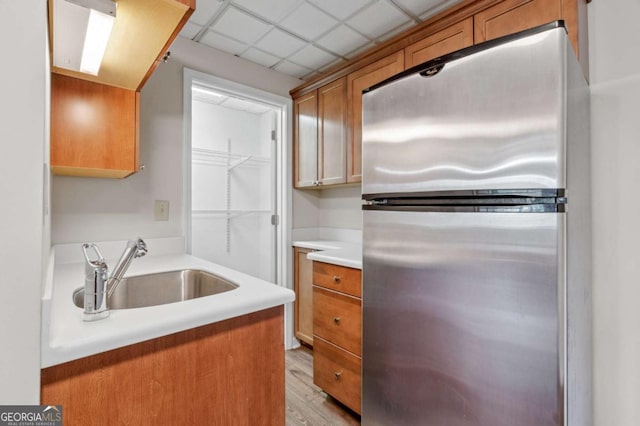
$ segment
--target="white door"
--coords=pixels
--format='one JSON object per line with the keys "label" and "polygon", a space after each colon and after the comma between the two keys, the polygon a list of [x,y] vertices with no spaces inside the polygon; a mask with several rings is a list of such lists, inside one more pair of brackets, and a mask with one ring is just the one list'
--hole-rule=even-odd
{"label": "white door", "polygon": [[190,251],[193,255],[271,282],[276,282],[277,261],[276,228],[278,221],[276,183],[277,160],[280,109],[275,106],[209,87],[204,84],[193,83],[191,87],[191,184]]}

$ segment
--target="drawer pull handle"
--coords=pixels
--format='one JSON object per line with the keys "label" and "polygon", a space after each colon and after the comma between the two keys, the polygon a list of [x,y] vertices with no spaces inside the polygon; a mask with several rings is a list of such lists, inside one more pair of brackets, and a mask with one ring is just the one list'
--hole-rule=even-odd
{"label": "drawer pull handle", "polygon": [[333,276],[333,278],[332,278],[335,283],[339,283],[340,281],[340,277],[338,276]]}
{"label": "drawer pull handle", "polygon": [[339,380],[340,380],[341,376],[342,373],[338,371],[336,372],[334,372],[334,376],[336,381]]}
{"label": "drawer pull handle", "polygon": [[340,317],[333,317],[333,319],[334,323],[339,324],[341,319]]}

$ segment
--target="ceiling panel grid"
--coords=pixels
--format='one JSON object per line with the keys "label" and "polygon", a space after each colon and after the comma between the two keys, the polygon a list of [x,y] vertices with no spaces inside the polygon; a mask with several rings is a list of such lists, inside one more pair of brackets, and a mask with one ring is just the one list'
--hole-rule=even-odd
{"label": "ceiling panel grid", "polygon": [[304,80],[312,77],[334,65],[354,57],[360,53],[421,22],[460,0],[230,0],[198,0],[196,10],[179,35]]}

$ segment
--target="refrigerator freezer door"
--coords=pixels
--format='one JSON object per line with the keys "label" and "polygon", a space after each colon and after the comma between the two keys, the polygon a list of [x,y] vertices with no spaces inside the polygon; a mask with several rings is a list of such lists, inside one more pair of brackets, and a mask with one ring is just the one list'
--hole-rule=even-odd
{"label": "refrigerator freezer door", "polygon": [[564,28],[557,28],[493,47],[446,63],[440,71],[429,77],[416,73],[381,86],[363,95],[363,194],[391,194],[483,189],[565,188],[565,124],[564,103],[565,96],[566,34]]}
{"label": "refrigerator freezer door", "polygon": [[538,426],[563,424],[563,401],[564,341],[562,324],[564,299],[564,253],[565,213],[519,214],[515,213],[456,213],[364,211],[363,306],[363,425]]}

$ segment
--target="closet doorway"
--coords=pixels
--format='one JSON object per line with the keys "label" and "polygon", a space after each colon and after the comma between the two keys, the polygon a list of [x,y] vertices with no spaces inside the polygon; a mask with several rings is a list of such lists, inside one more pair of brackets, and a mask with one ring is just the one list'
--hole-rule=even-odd
{"label": "closet doorway", "polygon": [[186,134],[185,165],[186,173],[185,180],[187,253],[276,284],[285,285],[283,274],[285,259],[282,250],[285,204],[282,190],[285,172],[282,159],[285,153],[288,99],[194,71],[185,69],[185,130]]}

